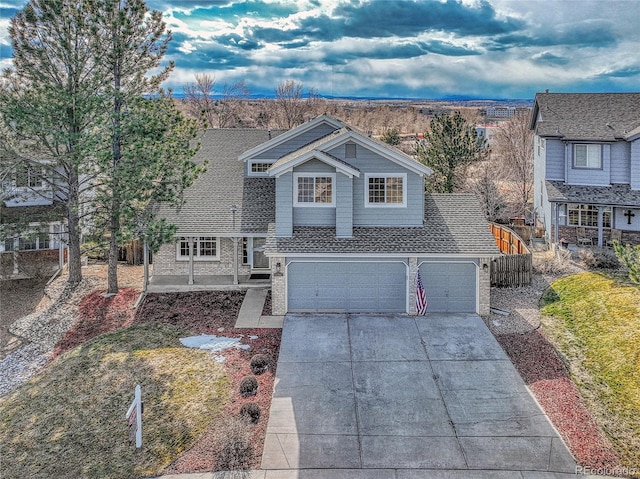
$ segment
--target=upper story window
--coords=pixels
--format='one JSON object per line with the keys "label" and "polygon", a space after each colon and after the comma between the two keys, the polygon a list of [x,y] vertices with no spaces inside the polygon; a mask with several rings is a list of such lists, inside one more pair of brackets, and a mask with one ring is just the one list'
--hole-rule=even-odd
{"label": "upper story window", "polygon": [[[193,257],[194,261],[213,261],[219,259],[218,242],[218,237],[199,237],[197,238],[193,238]],[[180,238],[176,245],[177,249],[177,260],[189,260],[189,242],[188,238]]]}
{"label": "upper story window", "polygon": [[335,174],[314,174],[298,173],[294,175],[294,205],[307,206],[335,206],[333,190],[333,186],[335,179]]}
{"label": "upper story window", "polygon": [[599,169],[602,167],[601,158],[601,146],[597,144],[576,144],[574,147],[574,167],[579,168]]}
{"label": "upper story window", "polygon": [[365,206],[406,206],[406,174],[396,175],[398,174],[369,174],[365,176],[366,186],[366,191]]}
{"label": "upper story window", "polygon": [[42,186],[43,179],[42,176],[42,168],[37,166],[29,165],[21,165],[16,166],[15,177],[15,186],[21,188],[37,188]]}
{"label": "upper story window", "polygon": [[249,168],[249,172],[250,176],[265,176],[268,170],[272,165],[272,163],[258,160],[255,160],[250,162]]}

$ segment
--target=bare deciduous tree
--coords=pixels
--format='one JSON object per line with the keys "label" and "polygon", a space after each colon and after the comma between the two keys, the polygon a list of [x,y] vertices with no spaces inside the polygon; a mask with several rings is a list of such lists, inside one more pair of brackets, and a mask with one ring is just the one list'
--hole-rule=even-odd
{"label": "bare deciduous tree", "polygon": [[220,94],[220,98],[216,99],[216,82],[214,76],[205,73],[195,75],[195,81],[184,86],[184,90],[189,114],[195,118],[203,118],[208,128],[225,128],[237,126],[240,122],[241,114],[243,107],[243,101],[248,97],[250,93],[243,80],[236,81],[231,83],[225,83]]}
{"label": "bare deciduous tree", "polygon": [[467,180],[467,188],[478,196],[482,208],[488,221],[494,222],[500,219],[505,215],[506,201],[503,193],[500,187],[505,174],[504,169],[497,159],[495,155],[489,155],[488,159],[479,162],[471,166]]}
{"label": "bare deciduous tree", "polygon": [[305,122],[305,116],[316,111],[320,102],[318,92],[314,89],[310,89],[305,97],[303,91],[303,84],[291,80],[287,80],[280,83],[275,90],[279,124],[281,128],[290,129]]}
{"label": "bare deciduous tree", "polygon": [[527,215],[530,211],[534,186],[533,181],[533,133],[529,128],[528,115],[516,115],[500,129],[496,136],[496,151],[502,160],[505,170],[509,172],[509,178],[514,186],[512,192],[516,215]]}

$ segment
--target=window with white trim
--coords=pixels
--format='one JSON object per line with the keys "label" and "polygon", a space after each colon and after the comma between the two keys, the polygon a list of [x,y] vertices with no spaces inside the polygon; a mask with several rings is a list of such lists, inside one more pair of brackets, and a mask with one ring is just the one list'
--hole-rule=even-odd
{"label": "window with white trim", "polygon": [[335,204],[333,192],[333,186],[335,178],[335,174],[310,174],[298,173],[294,175],[294,205],[305,206],[332,206]]}
{"label": "window with white trim", "polygon": [[601,145],[595,144],[576,144],[574,147],[574,167],[579,168],[599,169],[602,167],[601,156]]}
{"label": "window with white trim", "polygon": [[17,165],[15,173],[15,186],[19,188],[37,188],[42,187],[43,178],[42,177],[42,168],[38,166],[28,165]]}
{"label": "window with white trim", "polygon": [[251,161],[249,167],[249,171],[251,176],[266,176],[268,169],[272,166],[272,162],[261,161]]}
{"label": "window with white trim", "polygon": [[[198,237],[193,239],[193,255],[194,261],[214,261],[219,259],[218,244],[218,237]],[[189,259],[189,239],[184,237],[179,239],[176,245],[177,255],[177,260],[184,261]]]}
{"label": "window with white trim", "polygon": [[[598,206],[579,204],[568,204],[568,225],[572,226],[593,227],[598,227]],[[611,207],[605,207],[603,213],[603,228],[611,228]]]}
{"label": "window with white trim", "polygon": [[365,202],[366,206],[406,206],[406,175],[388,174],[368,174],[365,176],[366,186],[366,195]]}

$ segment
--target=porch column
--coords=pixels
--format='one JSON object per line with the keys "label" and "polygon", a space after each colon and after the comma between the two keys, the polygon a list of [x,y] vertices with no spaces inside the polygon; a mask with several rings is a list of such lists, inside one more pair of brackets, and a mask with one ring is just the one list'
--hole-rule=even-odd
{"label": "porch column", "polygon": [[149,252],[148,245],[146,237],[143,242],[143,292],[146,292],[149,280]]}
{"label": "porch column", "polygon": [[233,242],[233,284],[236,285],[238,284],[238,237],[235,236],[232,238]]}
{"label": "porch column", "polygon": [[553,220],[555,224],[554,231],[554,244],[557,246],[559,243],[559,204],[557,203],[553,203],[554,209],[554,220]]}
{"label": "porch column", "polygon": [[194,250],[194,244],[193,237],[188,237],[189,251],[189,275],[188,284],[193,286],[194,282],[194,268],[193,259],[194,253],[193,248]]}
{"label": "porch column", "polygon": [[598,246],[601,247],[603,246],[603,221],[604,207],[602,206],[598,206],[598,215],[597,219],[598,229]]}

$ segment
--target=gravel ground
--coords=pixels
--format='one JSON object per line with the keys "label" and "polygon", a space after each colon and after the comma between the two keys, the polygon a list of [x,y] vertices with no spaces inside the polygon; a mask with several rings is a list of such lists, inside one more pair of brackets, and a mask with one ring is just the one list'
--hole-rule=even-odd
{"label": "gravel ground", "polygon": [[[44,294],[45,300],[40,303],[33,313],[19,319],[9,326],[8,331],[19,339],[25,344],[0,360],[0,396],[5,395],[35,375],[50,360],[52,351],[58,342],[76,321],[78,316],[78,305],[85,296],[98,289],[105,289],[106,265],[98,264],[83,268],[83,280],[72,292],[66,287],[67,275],[62,275],[45,288]],[[141,267],[121,265],[119,269],[120,286],[136,285],[140,287],[142,274]]]}

